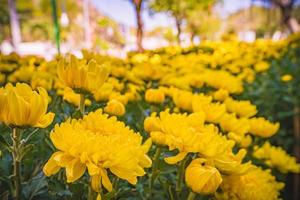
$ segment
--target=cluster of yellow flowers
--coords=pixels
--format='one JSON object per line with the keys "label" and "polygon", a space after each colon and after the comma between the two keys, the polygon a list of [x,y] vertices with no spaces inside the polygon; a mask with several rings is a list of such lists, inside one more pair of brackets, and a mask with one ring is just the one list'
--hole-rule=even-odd
{"label": "cluster of yellow flowers", "polygon": [[239,200],[237,199],[250,200],[255,199],[259,200],[274,199],[278,199],[279,195],[279,191],[284,187],[284,184],[276,181],[274,176],[272,175],[270,170],[263,170],[260,168],[252,165],[250,169],[245,173],[241,175],[233,175],[225,176],[221,185],[221,192],[217,192],[215,196],[217,200]]}
{"label": "cluster of yellow flowers", "polygon": [[[71,56],[47,62],[40,58],[30,56],[23,59],[14,53],[8,56],[1,55],[0,66],[0,83],[6,86],[0,88],[0,121],[14,129],[24,129],[28,127],[45,128],[53,122],[55,109],[48,112],[48,103],[55,97],[77,106],[81,114],[80,117],[69,116],[55,125],[50,134],[50,138],[56,150],[45,164],[43,169],[45,176],[51,176],[65,168],[66,183],[72,183],[84,176],[90,179],[89,185],[97,194],[98,200],[103,196],[103,188],[110,194],[114,193],[111,178],[117,177],[135,185],[138,177],[144,176],[146,172],[150,174],[149,193],[151,199],[153,185],[159,173],[159,157],[163,156],[166,163],[171,166],[178,165],[183,170],[177,170],[179,183],[184,180],[191,193],[206,195],[210,194],[214,199],[267,200],[278,199],[284,184],[276,181],[271,172],[253,164],[251,158],[262,160],[269,167],[273,167],[284,173],[300,173],[300,167],[295,158],[289,155],[282,149],[267,142],[262,146],[257,146],[254,138],[266,139],[276,134],[280,126],[278,122],[272,122],[261,116],[257,116],[258,111],[255,105],[239,96],[244,90],[244,83],[252,84],[257,73],[266,73],[270,67],[269,59],[280,57],[284,49],[294,38],[276,42],[258,40],[251,44],[240,42],[204,42],[200,46],[184,49],[172,47],[141,53],[129,54],[127,59],[123,60],[84,51],[82,59]],[[126,116],[129,102],[142,112],[144,123],[139,131],[148,133],[144,136],[124,123],[134,120],[132,116]],[[14,132],[13,139],[17,142],[16,151],[21,140]],[[157,150],[153,159],[147,154],[150,150]],[[284,75],[282,81],[289,81],[293,78]],[[176,191],[180,192],[180,183]],[[140,106],[147,103],[147,108]],[[92,111],[87,113],[85,107]],[[152,170],[144,170],[152,166]],[[52,95],[48,96],[47,90]]]}
{"label": "cluster of yellow flowers", "polygon": [[295,173],[299,173],[300,171],[300,164],[297,163],[295,157],[293,157],[287,154],[282,148],[273,146],[268,142],[265,142],[261,147],[257,146],[254,147],[254,151],[253,156],[256,158],[263,160],[268,166],[277,168],[280,172],[285,173],[291,172]]}

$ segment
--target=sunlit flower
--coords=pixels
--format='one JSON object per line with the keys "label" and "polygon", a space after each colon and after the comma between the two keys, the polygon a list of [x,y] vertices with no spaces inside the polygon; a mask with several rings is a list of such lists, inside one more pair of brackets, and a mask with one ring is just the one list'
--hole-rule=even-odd
{"label": "sunlit flower", "polygon": [[282,148],[273,146],[268,142],[265,142],[263,146],[262,147],[256,146],[255,146],[253,154],[253,156],[264,161],[268,166],[277,168],[277,169],[283,173],[291,172],[295,173],[299,173],[300,171],[300,164],[296,163],[296,158],[289,155],[285,152]]}
{"label": "sunlit flower", "polygon": [[191,188],[193,192],[204,194],[210,194],[215,192],[221,183],[222,182],[222,178],[220,172],[214,167],[206,164],[206,159],[200,158],[194,160],[190,163],[186,169],[185,174],[185,179],[187,186]]}
{"label": "sunlit flower", "polygon": [[161,90],[157,89],[148,89],[145,94],[145,99],[147,102],[154,103],[163,103],[165,99],[165,95]]}
{"label": "sunlit flower", "polygon": [[214,99],[218,101],[223,101],[229,96],[229,92],[228,91],[223,89],[218,89],[220,90],[215,91],[213,94]]}
{"label": "sunlit flower", "polygon": [[[68,102],[78,107],[80,103],[80,94],[75,93],[71,88],[67,87],[66,87],[63,92],[63,99]],[[85,105],[87,106],[91,105],[91,101],[89,99],[85,99]]]}
{"label": "sunlit flower", "polygon": [[88,91],[92,93],[99,89],[105,81],[107,78],[109,74],[108,68],[100,65],[98,64],[93,60],[89,61],[87,65],[85,60],[78,60],[75,56],[71,56],[70,58],[70,62],[66,65],[63,60],[58,63],[57,72],[59,78],[65,85],[66,86],[71,88],[74,90],[78,90],[75,92],[83,92]]}
{"label": "sunlit flower", "polygon": [[248,118],[254,116],[257,112],[256,106],[251,104],[251,102],[249,101],[241,101],[243,100],[238,101],[231,98],[227,98],[224,103],[225,103],[226,107],[226,109],[230,112],[236,113],[239,117],[244,117]]}
{"label": "sunlit flower", "polygon": [[239,150],[237,154],[233,154],[233,148],[235,144],[234,140],[229,140],[224,136],[220,135],[217,128],[213,124],[207,125],[204,124],[205,119],[205,115],[203,112],[199,112],[188,115],[174,113],[170,114],[168,110],[160,113],[159,117],[152,115],[145,120],[144,124],[150,135],[154,143],[161,145],[168,146],[170,151],[176,149],[180,152],[177,155],[165,158],[165,161],[169,164],[174,164],[184,159],[188,153],[198,153],[200,157],[207,158],[213,162],[218,170],[225,173],[241,173],[247,170],[249,164],[241,164],[246,152],[244,149]]}
{"label": "sunlit flower", "polygon": [[254,65],[254,67],[255,71],[260,72],[262,72],[268,70],[270,66],[269,63],[268,63],[265,61],[261,61],[257,63]]}
{"label": "sunlit flower", "polygon": [[40,87],[39,86],[38,91],[33,91],[29,85],[23,83],[19,83],[14,87],[12,84],[8,83],[4,88],[0,88],[0,121],[1,121],[8,125],[21,127],[24,126],[28,126],[44,128],[48,126],[52,123],[54,117],[54,113],[47,113],[48,99],[48,95],[45,89]]}
{"label": "sunlit flower", "polygon": [[125,108],[123,104],[117,100],[113,99],[109,101],[104,109],[105,112],[113,115],[120,116],[124,115],[125,113]]}
{"label": "sunlit flower", "polygon": [[236,175],[224,176],[222,184],[220,186],[222,192],[217,192],[215,196],[217,200],[229,200],[233,199],[250,200],[274,200],[279,199],[280,191],[284,186],[284,184],[276,181],[274,176],[272,176],[270,170],[263,170],[260,168],[252,165],[250,169],[245,173],[240,175]]}
{"label": "sunlit flower", "polygon": [[278,123],[272,123],[261,117],[257,117],[259,118],[252,118],[248,120],[249,122],[250,127],[249,132],[253,135],[264,137],[270,137],[275,134],[278,130],[280,126],[281,125],[277,122]]}
{"label": "sunlit flower", "polygon": [[293,76],[289,74],[284,74],[286,75],[281,76],[281,80],[284,82],[288,82],[292,80],[293,80]]}
{"label": "sunlit flower", "polygon": [[103,185],[108,191],[112,191],[112,184],[108,176],[108,170],[116,176],[127,181],[132,184],[136,184],[138,176],[145,175],[144,167],[151,167],[151,161],[146,154],[151,146],[151,139],[142,144],[142,137],[130,129],[122,122],[117,121],[115,117],[109,117],[100,110],[90,113],[79,120],[69,120],[59,125],[56,125],[50,136],[51,140],[58,151],[53,154],[45,165],[43,169],[46,176],[50,176],[55,174],[62,168],[66,169],[67,182],[71,183],[79,179],[84,174],[87,168],[88,173],[92,178],[92,187],[97,193]]}

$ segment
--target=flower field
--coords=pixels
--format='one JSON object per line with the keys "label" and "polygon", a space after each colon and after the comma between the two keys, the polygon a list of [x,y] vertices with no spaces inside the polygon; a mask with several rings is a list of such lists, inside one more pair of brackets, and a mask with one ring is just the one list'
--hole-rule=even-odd
{"label": "flower field", "polygon": [[42,58],[31,56],[22,57],[16,54],[1,55],[0,62],[0,165],[0,199],[86,199],[90,200],[111,199],[165,199],[180,200],[184,199],[247,200],[272,200],[289,197],[285,196],[291,191],[289,175],[300,172],[300,165],[290,153],[295,142],[293,123],[299,114],[300,35],[292,35],[286,39],[280,41],[258,40],[253,43],[247,43],[234,41],[214,42],[204,42],[200,45],[187,48],[169,47],[141,53],[129,53],[125,60],[97,54],[86,50],[82,50],[83,58],[77,58],[71,55],[59,56],[48,62]]}

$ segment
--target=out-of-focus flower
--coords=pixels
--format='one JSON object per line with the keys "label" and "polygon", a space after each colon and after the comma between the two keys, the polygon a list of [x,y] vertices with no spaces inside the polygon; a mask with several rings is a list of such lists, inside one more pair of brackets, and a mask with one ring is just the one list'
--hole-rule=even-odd
{"label": "out-of-focus flower", "polygon": [[293,80],[293,76],[289,74],[284,74],[286,75],[281,76],[281,80],[284,82],[288,82],[292,80]]}
{"label": "out-of-focus flower", "polygon": [[268,142],[267,143],[266,141],[262,147],[256,146],[254,148],[253,156],[264,161],[268,166],[277,168],[280,172],[285,173],[291,172],[295,173],[299,173],[300,171],[300,164],[296,163],[296,158],[289,155],[285,152],[282,148],[273,146]]}
{"label": "out-of-focus flower", "polygon": [[257,63],[254,65],[254,68],[256,72],[262,72],[268,70],[270,66],[268,62],[265,61],[261,61]]}
{"label": "out-of-focus flower", "polygon": [[119,101],[115,99],[113,99],[109,101],[104,109],[105,112],[110,114],[112,115],[121,116],[125,114],[125,108],[123,104]]}
{"label": "out-of-focus flower", "polygon": [[145,94],[145,99],[147,102],[154,103],[163,103],[165,99],[165,95],[161,90],[157,89],[148,89]]}
{"label": "out-of-focus flower", "polygon": [[224,103],[225,103],[226,107],[226,109],[230,112],[236,113],[238,116],[243,117],[244,117],[248,118],[254,116],[257,112],[256,106],[251,104],[251,102],[249,101],[240,101],[234,100],[231,98],[227,98]]}
{"label": "out-of-focus flower", "polygon": [[223,89],[218,89],[220,90],[215,91],[213,94],[214,99],[218,101],[223,101],[229,96],[229,92],[228,91]]}
{"label": "out-of-focus flower", "polygon": [[104,83],[99,89],[94,92],[94,97],[96,101],[107,101],[109,99],[110,95],[111,94],[113,90],[113,86],[109,83]]}
{"label": "out-of-focus flower", "polygon": [[[78,107],[80,103],[80,94],[75,93],[71,88],[67,87],[64,90],[63,95],[63,99],[68,102]],[[85,99],[85,105],[87,106],[91,105],[91,101],[89,99]]]}
{"label": "out-of-focus flower", "polygon": [[275,134],[278,130],[280,126],[281,125],[277,122],[278,123],[272,123],[265,119],[261,117],[257,117],[259,118],[252,118],[248,120],[250,127],[249,131],[252,135],[264,137],[270,137]]}

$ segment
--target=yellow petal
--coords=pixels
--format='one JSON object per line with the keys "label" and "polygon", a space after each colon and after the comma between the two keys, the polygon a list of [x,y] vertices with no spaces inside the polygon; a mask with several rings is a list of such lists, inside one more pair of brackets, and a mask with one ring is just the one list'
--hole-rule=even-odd
{"label": "yellow petal", "polygon": [[85,164],[80,163],[79,159],[75,159],[66,166],[66,171],[67,181],[68,183],[73,182],[79,179],[84,173],[86,169],[86,168]]}
{"label": "yellow petal", "polygon": [[35,127],[44,128],[50,125],[52,122],[54,118],[55,114],[51,112],[48,113],[42,116],[41,117],[38,122],[35,126]]}
{"label": "yellow petal", "polygon": [[93,177],[92,175],[91,183],[92,189],[97,192],[99,192],[101,187],[101,176],[99,175],[94,175]]}
{"label": "yellow petal", "polygon": [[105,188],[110,192],[111,192],[113,187],[112,188],[112,183],[111,183],[107,174],[107,171],[104,169],[100,169],[100,173],[102,178],[102,183]]}
{"label": "yellow petal", "polygon": [[56,152],[53,154],[52,155],[43,168],[43,171],[46,176],[50,176],[57,173],[60,169],[60,167],[54,159],[55,156],[59,154],[60,154],[60,152]]}
{"label": "yellow petal", "polygon": [[93,176],[100,173],[99,170],[100,170],[98,166],[90,162],[88,162],[87,165],[88,172],[90,176]]}
{"label": "yellow petal", "polygon": [[186,152],[181,152],[175,156],[165,158],[164,160],[169,164],[176,164],[178,162],[182,161],[185,157],[187,154]]}

